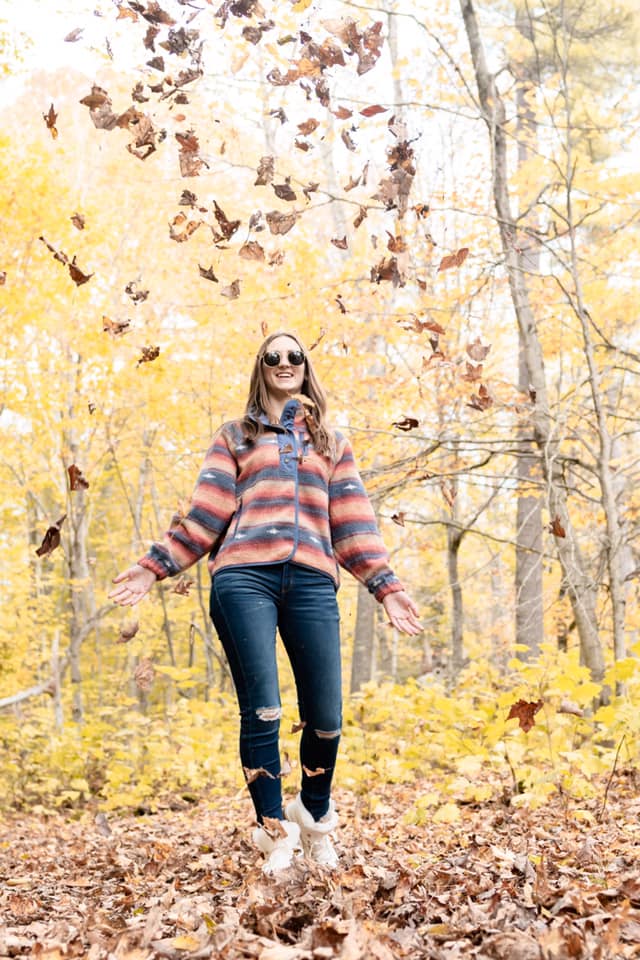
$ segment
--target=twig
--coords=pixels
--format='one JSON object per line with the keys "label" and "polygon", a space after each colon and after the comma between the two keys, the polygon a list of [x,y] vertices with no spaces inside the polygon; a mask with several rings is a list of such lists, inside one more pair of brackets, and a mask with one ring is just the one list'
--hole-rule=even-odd
{"label": "twig", "polygon": [[601,822],[603,817],[606,806],[609,791],[616,768],[619,755],[621,748],[626,736],[627,735],[623,733],[617,747],[612,770],[607,783],[600,812],[597,818],[597,822]]}

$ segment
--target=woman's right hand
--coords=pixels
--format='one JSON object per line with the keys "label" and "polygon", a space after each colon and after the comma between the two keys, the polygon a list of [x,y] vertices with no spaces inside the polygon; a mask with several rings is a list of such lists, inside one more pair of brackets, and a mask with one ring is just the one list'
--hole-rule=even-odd
{"label": "woman's right hand", "polygon": [[151,570],[139,564],[135,564],[112,579],[113,583],[119,585],[108,594],[109,599],[122,606],[133,606],[146,596],[157,579],[156,574]]}

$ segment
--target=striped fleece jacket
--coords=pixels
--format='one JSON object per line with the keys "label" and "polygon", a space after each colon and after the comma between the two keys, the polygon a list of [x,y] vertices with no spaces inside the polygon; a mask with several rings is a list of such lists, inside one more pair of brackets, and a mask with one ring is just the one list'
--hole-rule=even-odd
{"label": "striped fleece jacket", "polygon": [[212,575],[226,567],[294,562],[326,574],[338,585],[338,563],[365,585],[377,600],[404,588],[390,568],[388,555],[377,527],[374,513],[358,472],[348,440],[336,431],[337,451],[335,462],[315,452],[307,429],[301,404],[296,399],[286,403],[279,425],[270,425],[251,444],[245,440],[239,420],[225,425],[217,433],[203,463],[187,515],[175,518],[163,539],[153,544],[139,564],[152,570],[159,579],[177,575],[208,553],[208,566]]}

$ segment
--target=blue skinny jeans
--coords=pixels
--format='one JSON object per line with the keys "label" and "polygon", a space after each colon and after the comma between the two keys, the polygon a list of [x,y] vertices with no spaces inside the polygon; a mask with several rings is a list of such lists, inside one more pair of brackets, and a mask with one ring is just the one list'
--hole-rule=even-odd
{"label": "blue skinny jeans", "polygon": [[342,722],[341,664],[338,608],[335,585],[328,577],[303,566],[287,563],[225,568],[215,574],[212,581],[210,612],[230,667],[240,710],[240,758],[245,770],[265,770],[248,784],[259,823],[266,817],[283,819],[279,733],[282,712],[276,656],[276,634],[278,630],[289,658],[296,686],[299,713],[302,729],[300,741],[301,800],[316,821],[328,811]]}

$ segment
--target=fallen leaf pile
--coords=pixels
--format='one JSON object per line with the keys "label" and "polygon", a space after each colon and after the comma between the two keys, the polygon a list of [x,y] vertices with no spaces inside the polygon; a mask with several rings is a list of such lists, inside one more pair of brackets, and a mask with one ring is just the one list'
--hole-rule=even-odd
{"label": "fallen leaf pile", "polygon": [[411,811],[431,785],[379,786],[377,801],[341,790],[335,792],[341,823],[336,839],[341,868],[332,874],[303,860],[278,879],[265,879],[260,870],[261,857],[251,845],[251,810],[247,797],[201,799],[196,805],[177,800],[153,815],[61,817],[11,816],[3,822],[0,842],[0,958],[30,956],[46,960],[79,957],[95,960],[137,960],[220,957],[224,960],[371,960],[471,957],[504,960],[546,960],[570,958],[623,958],[640,956],[640,871],[638,855],[640,801],[634,771],[603,783],[599,799],[578,804],[561,797],[535,812],[506,803],[461,806],[457,822],[417,822]]}

